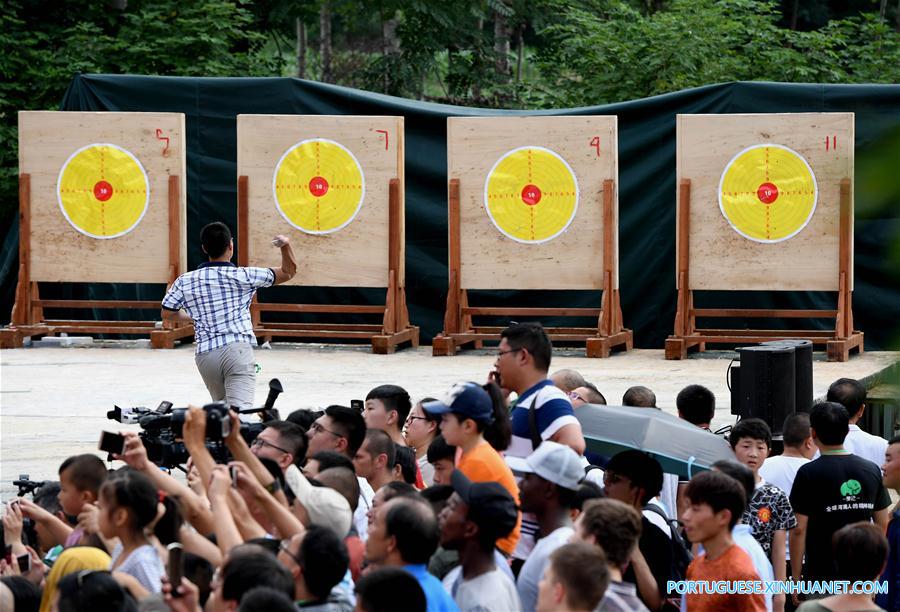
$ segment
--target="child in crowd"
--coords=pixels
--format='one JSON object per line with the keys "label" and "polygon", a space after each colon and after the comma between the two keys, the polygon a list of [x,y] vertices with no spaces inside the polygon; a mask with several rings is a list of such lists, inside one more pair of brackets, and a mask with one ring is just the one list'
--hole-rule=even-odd
{"label": "child in crowd", "polygon": [[[442,415],[441,432],[447,443],[460,448],[460,455],[456,467],[472,482],[498,482],[508,491],[518,506],[519,500],[519,490],[512,472],[495,448],[485,440],[484,431],[498,419],[508,418],[497,388],[496,398],[476,383],[468,382],[454,385],[442,401],[426,403],[423,407],[429,413]],[[497,547],[507,555],[512,554],[519,537],[520,516],[515,528],[509,536],[498,540]]]}
{"label": "child in crowd", "polygon": [[130,468],[123,468],[110,476],[100,489],[99,504],[99,529],[103,537],[108,539],[119,538],[112,552],[110,570],[132,576],[149,592],[161,591],[161,579],[165,571],[158,552],[146,535],[145,530],[157,517],[158,495],[156,489],[148,477]]}
{"label": "child in crowd", "polygon": [[[732,541],[731,531],[745,508],[745,494],[741,486],[735,479],[720,472],[708,471],[697,475],[689,483],[686,490],[688,505],[682,516],[686,534],[691,542],[703,544],[705,552],[694,559],[688,567],[686,579],[690,581],[760,581],[749,555]],[[717,612],[722,610],[756,612],[762,612],[766,609],[763,594],[713,593],[687,593],[682,600],[682,610],[693,612]]]}
{"label": "child in crowd", "polygon": [[[743,523],[750,526],[754,537],[760,545],[772,564],[775,580],[784,581],[787,573],[786,558],[786,546],[787,532],[797,526],[797,521],[786,492],[767,482],[760,475],[760,470],[771,450],[771,430],[766,422],[758,418],[750,418],[739,421],[730,432],[730,443],[738,461],[752,470],[755,481],[755,488],[741,519]],[[775,601],[780,602],[782,595],[777,595]]]}
{"label": "child in crowd", "polygon": [[433,468],[432,473],[432,486],[439,485],[450,486],[451,475],[455,468],[456,447],[448,444],[442,435],[438,435],[429,445],[427,452],[427,459]]}

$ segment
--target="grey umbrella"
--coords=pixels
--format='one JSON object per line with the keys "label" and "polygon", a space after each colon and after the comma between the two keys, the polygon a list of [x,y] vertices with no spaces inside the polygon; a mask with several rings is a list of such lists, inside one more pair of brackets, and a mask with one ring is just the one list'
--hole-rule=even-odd
{"label": "grey umbrella", "polygon": [[634,449],[643,450],[658,460],[664,472],[676,474],[690,478],[699,471],[708,469],[716,460],[727,459],[734,460],[735,456],[730,446],[722,437],[701,429],[686,421],[658,409],[595,405],[588,404],[575,409],[575,415],[581,424],[588,451],[607,456],[611,456],[623,450]]}

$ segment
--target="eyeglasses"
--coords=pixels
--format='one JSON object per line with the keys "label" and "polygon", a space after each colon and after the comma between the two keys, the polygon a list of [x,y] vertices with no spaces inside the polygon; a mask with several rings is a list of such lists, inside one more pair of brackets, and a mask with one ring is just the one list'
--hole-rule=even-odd
{"label": "eyeglasses", "polygon": [[568,397],[573,400],[579,400],[583,402],[587,403],[587,400],[586,400],[576,392],[575,391],[571,391],[567,393]]}
{"label": "eyeglasses", "polygon": [[503,351],[499,351],[496,353],[496,357],[499,358],[506,354],[510,353],[514,353],[519,351],[524,350],[524,347],[520,348],[516,348],[510,349]]}
{"label": "eyeglasses", "polygon": [[287,454],[291,452],[267,441],[259,437],[256,437],[251,444],[252,447],[269,447]]}
{"label": "eyeglasses", "polygon": [[407,422],[410,422],[416,420],[431,420],[427,417],[422,417],[410,415],[407,418]]}
{"label": "eyeglasses", "polygon": [[326,432],[336,437],[341,438],[345,438],[346,436],[336,432],[327,429],[318,422],[312,422],[311,428],[315,433],[319,433]]}
{"label": "eyeglasses", "polygon": [[290,551],[289,546],[289,540],[281,540],[279,545],[279,549],[283,552],[289,557],[299,566],[302,564],[296,555]]}

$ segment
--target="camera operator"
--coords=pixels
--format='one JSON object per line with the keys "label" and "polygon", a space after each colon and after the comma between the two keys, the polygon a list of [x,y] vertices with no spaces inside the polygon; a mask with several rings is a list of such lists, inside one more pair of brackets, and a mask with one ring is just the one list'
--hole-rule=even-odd
{"label": "camera operator", "polygon": [[216,222],[206,225],[201,232],[201,247],[209,259],[197,268],[178,277],[163,298],[161,316],[165,322],[192,322],[195,330],[196,347],[195,362],[213,401],[224,401],[227,405],[250,409],[253,404],[256,371],[253,351],[256,341],[250,314],[250,305],[256,289],[286,283],[296,274],[297,264],[287,236],[277,235],[272,242],[281,252],[281,268],[236,267],[231,261],[234,251],[232,234],[224,223]]}

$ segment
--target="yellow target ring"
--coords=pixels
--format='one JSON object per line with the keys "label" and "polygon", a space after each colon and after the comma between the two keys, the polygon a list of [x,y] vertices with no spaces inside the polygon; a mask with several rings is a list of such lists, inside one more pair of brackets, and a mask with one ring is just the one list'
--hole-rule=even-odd
{"label": "yellow target ring", "polygon": [[741,235],[753,241],[764,243],[777,243],[791,238],[804,229],[813,216],[817,201],[817,183],[815,175],[806,160],[800,154],[785,146],[774,144],[753,145],[739,153],[727,165],[720,179],[719,192],[719,202],[722,213],[733,229]]}
{"label": "yellow target ring", "polygon": [[491,221],[502,234],[518,242],[532,244],[550,241],[567,229],[575,216],[579,199],[578,181],[572,169],[561,156],[547,148],[535,146],[526,146],[509,151],[494,164],[487,176],[484,189],[484,204]]}
{"label": "yellow target ring", "polygon": [[57,181],[57,196],[62,213],[70,224],[78,231],[93,238],[104,239],[116,238],[128,233],[139,224],[147,210],[149,199],[149,182],[144,168],[133,154],[117,145],[106,143],[96,143],[81,148],[74,152],[63,165]]}
{"label": "yellow target ring", "polygon": [[358,160],[348,149],[336,142],[325,139],[308,139],[300,142],[286,151],[278,162],[273,178],[273,190],[276,206],[284,219],[294,227],[309,234],[326,234],[336,232],[350,223],[359,212],[365,195],[365,178]]}

